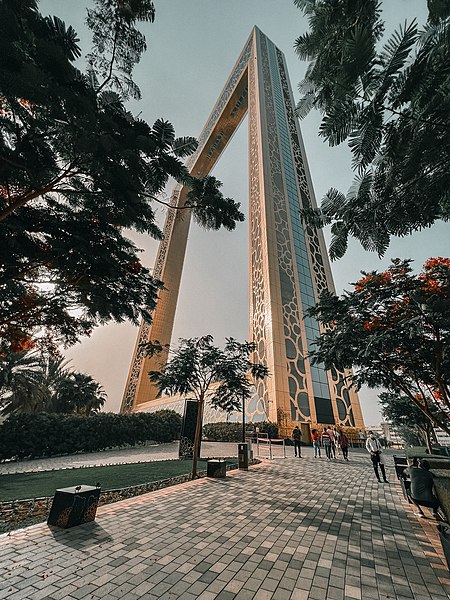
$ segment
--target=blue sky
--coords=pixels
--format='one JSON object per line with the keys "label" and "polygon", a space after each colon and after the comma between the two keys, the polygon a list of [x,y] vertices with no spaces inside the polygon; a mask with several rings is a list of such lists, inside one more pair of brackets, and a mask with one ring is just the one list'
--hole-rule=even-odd
{"label": "blue sky", "polygon": [[[294,39],[307,29],[307,21],[290,0],[156,0],[156,20],[141,28],[147,38],[148,50],[135,72],[135,79],[142,91],[142,100],[129,106],[150,123],[161,117],[173,123],[178,136],[199,135],[253,26],[257,25],[285,54],[294,95],[298,99],[297,86],[305,72],[306,64],[299,61],[293,50]],[[220,344],[227,335],[248,340],[248,222],[239,225],[235,232],[206,233],[193,224],[190,233],[178,305],[173,340],[211,333]],[[88,372],[99,380],[109,394],[108,409],[117,410],[120,404],[137,331],[129,324],[111,324],[98,329],[92,335],[66,352],[76,369]],[[382,261],[375,255],[364,252],[357,242],[352,242],[345,258],[331,264],[338,293],[358,279],[360,270],[383,269],[394,256],[415,258],[418,269],[429,256],[448,256],[449,225],[439,224],[433,228],[393,242]],[[344,145],[331,149],[318,136],[319,115],[313,112],[301,125],[316,196],[319,201],[331,186],[346,192],[352,181],[349,152]],[[247,125],[245,121],[222,156],[214,173],[224,184],[224,194],[238,200],[247,211]],[[39,4],[43,14],[55,14],[74,26],[80,36],[84,53],[89,52],[89,38],[84,25],[85,11],[89,1],[45,0]],[[416,18],[420,24],[427,20],[426,0],[384,0],[383,6],[387,32],[392,32],[399,24]],[[359,394],[367,425],[380,422],[375,392],[363,389]],[[151,268],[157,251],[158,243],[144,236],[133,235],[134,239],[143,250],[142,261]],[[165,213],[161,206],[157,216],[163,224]]]}

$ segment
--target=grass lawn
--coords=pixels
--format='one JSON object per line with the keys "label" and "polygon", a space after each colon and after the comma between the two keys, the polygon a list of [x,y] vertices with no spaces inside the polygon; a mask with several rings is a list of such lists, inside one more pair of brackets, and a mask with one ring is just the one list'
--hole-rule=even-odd
{"label": "grass lawn", "polygon": [[[17,499],[27,499],[48,496],[52,496],[57,488],[81,485],[95,485],[99,481],[102,490],[115,489],[157,481],[188,473],[192,470],[192,461],[167,460],[143,463],[126,464],[42,472],[5,475],[0,475],[0,501],[5,501]],[[198,470],[206,470],[206,460],[201,460],[198,464]],[[236,462],[236,459],[230,459],[230,462]]]}

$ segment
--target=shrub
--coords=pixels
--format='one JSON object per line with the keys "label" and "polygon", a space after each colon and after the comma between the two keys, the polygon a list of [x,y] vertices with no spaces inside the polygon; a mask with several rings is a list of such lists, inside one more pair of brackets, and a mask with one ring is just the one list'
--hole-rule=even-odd
{"label": "shrub", "polygon": [[38,413],[30,414],[11,415],[0,427],[0,460],[30,457],[40,457],[81,452],[92,452],[119,446],[132,445],[148,441],[167,442],[178,439],[181,427],[181,416],[174,411],[164,410],[153,413],[139,413],[131,415],[122,415],[111,413],[101,413],[90,416]]}
{"label": "shrub", "polygon": [[[232,442],[242,442],[242,423],[230,422],[218,422],[203,425],[203,436],[209,441]],[[250,423],[246,424],[246,430],[250,433],[254,433],[255,427],[259,427],[260,433],[269,433],[269,438],[274,439],[278,437],[278,427],[274,424],[270,422],[261,422],[259,423]]]}

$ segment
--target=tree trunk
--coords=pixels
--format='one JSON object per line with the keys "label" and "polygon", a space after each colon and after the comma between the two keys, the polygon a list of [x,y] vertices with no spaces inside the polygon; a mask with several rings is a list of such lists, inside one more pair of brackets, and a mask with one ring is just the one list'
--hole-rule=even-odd
{"label": "tree trunk", "polygon": [[440,444],[436,435],[436,433],[433,427],[431,427],[431,431],[430,433],[433,445],[439,446],[442,444]]}
{"label": "tree trunk", "polygon": [[426,444],[428,451],[431,455],[432,451],[431,444],[430,432],[428,427],[425,427],[423,430]]}
{"label": "tree trunk", "polygon": [[199,405],[198,411],[196,427],[194,441],[193,456],[192,475],[192,479],[196,479],[197,475],[197,467],[199,450],[202,430],[203,413],[204,403],[204,399],[202,398],[197,400]]}

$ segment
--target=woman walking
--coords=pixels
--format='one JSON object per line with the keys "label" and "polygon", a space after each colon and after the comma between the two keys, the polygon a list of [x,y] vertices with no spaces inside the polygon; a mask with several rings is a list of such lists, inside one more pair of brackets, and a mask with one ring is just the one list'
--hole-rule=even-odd
{"label": "woman walking", "polygon": [[317,429],[313,429],[311,432],[312,444],[314,451],[314,458],[321,457],[320,445],[319,436]]}
{"label": "woman walking", "polygon": [[342,453],[344,460],[348,461],[348,452],[349,442],[348,438],[343,431],[340,431],[338,441],[339,439],[339,446],[342,452]]}
{"label": "woman walking", "polygon": [[327,429],[324,429],[322,433],[322,444],[324,447],[326,455],[328,460],[331,460],[332,455],[331,457],[332,451],[331,446],[332,442],[331,438]]}

